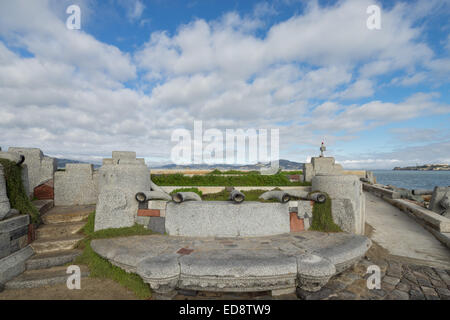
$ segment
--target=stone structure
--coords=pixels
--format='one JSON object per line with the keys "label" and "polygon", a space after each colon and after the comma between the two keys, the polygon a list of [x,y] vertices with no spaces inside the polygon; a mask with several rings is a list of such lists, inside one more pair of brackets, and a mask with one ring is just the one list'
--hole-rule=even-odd
{"label": "stone structure", "polygon": [[318,174],[341,174],[343,170],[342,166],[338,164],[335,164],[335,159],[332,157],[311,157],[311,163],[304,163],[303,178],[305,182],[311,182],[313,177]]}
{"label": "stone structure", "polygon": [[89,164],[66,164],[65,171],[61,171],[55,172],[54,185],[55,192],[54,201],[55,206],[62,206],[85,205],[96,204],[98,195],[98,181],[99,177],[98,172],[93,170],[93,165]]}
{"label": "stone structure", "polygon": [[177,204],[169,202],[166,209],[166,231],[169,235],[180,236],[214,237],[261,236],[280,234],[290,232],[289,204],[250,202],[244,202],[240,204],[224,201],[191,201],[186,203]]}
{"label": "stone structure", "polygon": [[357,234],[364,234],[365,218],[365,196],[362,189],[362,184],[357,176],[347,175],[328,175],[320,174],[312,177],[312,190],[316,190],[328,193],[328,194],[332,200],[332,214],[334,222],[347,232]]}
{"label": "stone structure", "polygon": [[103,164],[99,171],[99,194],[96,207],[95,226],[96,231],[101,229],[127,227],[134,225],[136,219],[138,208],[138,202],[135,198],[136,193],[148,190],[151,190],[150,177],[150,171],[146,165],[144,159],[136,159],[136,152],[130,152],[112,151],[112,159],[104,159]]}
{"label": "stone structure", "polygon": [[432,197],[429,205],[429,209],[448,218],[450,218],[450,187],[435,187],[433,191]]}
{"label": "stone structure", "polygon": [[91,244],[93,250],[113,264],[122,268],[128,272],[136,273],[158,293],[166,293],[176,289],[228,292],[251,292],[271,290],[274,295],[278,292],[294,292],[296,287],[309,292],[318,290],[327,283],[332,276],[345,270],[356,263],[364,255],[371,245],[371,241],[363,236],[341,233],[301,232],[266,237],[236,238],[192,238],[155,235],[93,240]]}
{"label": "stone structure", "polygon": [[54,178],[54,173],[57,168],[56,160],[57,159],[45,156],[40,149],[36,148],[25,148],[11,147],[8,149],[8,153],[23,155],[25,158],[24,164],[27,166],[29,187],[29,192],[32,193],[34,188],[47,181]]}

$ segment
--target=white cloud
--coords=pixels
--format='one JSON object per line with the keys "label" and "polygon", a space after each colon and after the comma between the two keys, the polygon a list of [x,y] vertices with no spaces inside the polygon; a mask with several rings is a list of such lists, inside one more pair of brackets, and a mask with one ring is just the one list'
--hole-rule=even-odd
{"label": "white cloud", "polygon": [[[331,150],[339,141],[350,141],[363,131],[383,124],[411,119],[425,115],[449,113],[449,106],[435,102],[436,96],[429,93],[420,93],[396,102],[370,100],[378,88],[377,77],[395,70],[405,72],[407,76],[391,82],[403,85],[418,83],[437,73],[444,74],[447,60],[435,58],[431,49],[419,39],[420,29],[414,26],[414,18],[405,14],[411,7],[401,4],[383,12],[382,32],[368,30],[365,25],[367,15],[365,9],[372,1],[341,1],[331,6],[322,7],[311,2],[304,14],[293,16],[266,29],[261,17],[276,13],[266,4],[256,7],[253,16],[241,16],[235,12],[230,12],[213,21],[197,19],[179,27],[174,34],[156,30],[141,48],[130,56],[114,46],[103,43],[83,31],[66,30],[64,22],[42,1],[28,2],[0,2],[0,34],[5,40],[0,42],[0,134],[7,145],[39,146],[47,153],[77,157],[98,157],[119,149],[135,150],[141,156],[151,159],[169,157],[171,147],[170,138],[172,130],[180,127],[191,128],[194,120],[203,120],[205,128],[280,128],[281,156],[301,160],[317,152],[316,147],[324,137]],[[140,0],[126,4],[135,19],[139,19],[145,9]],[[136,80],[138,88],[146,88],[145,93],[138,89],[126,88],[123,83],[129,80]],[[25,58],[12,51],[17,47],[28,50],[33,56]],[[368,98],[366,103],[343,104],[347,99]],[[419,66],[427,71],[422,75],[414,71]],[[298,151],[298,145],[315,147]],[[145,73],[145,78],[137,77],[137,71]],[[385,159],[375,155],[367,159]],[[389,159],[402,159],[392,154]]]}

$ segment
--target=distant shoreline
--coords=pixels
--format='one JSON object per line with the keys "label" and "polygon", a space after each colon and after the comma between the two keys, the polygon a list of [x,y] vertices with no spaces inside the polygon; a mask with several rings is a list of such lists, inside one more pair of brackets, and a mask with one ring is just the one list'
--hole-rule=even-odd
{"label": "distant shoreline", "polygon": [[401,167],[396,167],[391,170],[399,170],[418,171],[450,171],[450,165],[446,164],[430,164],[428,165],[415,166]]}

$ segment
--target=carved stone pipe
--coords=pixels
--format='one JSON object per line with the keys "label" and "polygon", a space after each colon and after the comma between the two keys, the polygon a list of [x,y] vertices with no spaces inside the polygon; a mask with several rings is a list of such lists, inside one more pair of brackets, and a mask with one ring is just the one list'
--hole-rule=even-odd
{"label": "carved stone pipe", "polygon": [[275,190],[276,191],[268,191],[262,194],[261,194],[259,198],[265,200],[275,199],[282,203],[286,203],[286,202],[290,201],[290,196],[287,192],[283,191],[279,191]]}
{"label": "carved stone pipe", "polygon": [[294,197],[307,200],[311,200],[320,203],[324,203],[326,200],[326,196],[324,193],[320,193],[320,192],[310,194],[309,192],[301,190],[288,190],[284,192],[288,193],[291,197]]}
{"label": "carved stone pipe", "polygon": [[235,203],[242,203],[245,199],[245,195],[241,192],[238,190],[235,189],[230,192],[230,199]]}
{"label": "carved stone pipe", "polygon": [[186,201],[202,201],[201,197],[196,193],[194,192],[179,192],[172,195],[172,200],[177,203],[180,203]]}
{"label": "carved stone pipe", "polygon": [[154,191],[146,191],[144,192],[140,192],[136,193],[135,197],[137,201],[142,203],[151,200],[165,200],[169,201],[173,199],[166,192]]}
{"label": "carved stone pipe", "polygon": [[430,195],[434,192],[431,190],[415,189],[413,189],[412,192],[413,195]]}

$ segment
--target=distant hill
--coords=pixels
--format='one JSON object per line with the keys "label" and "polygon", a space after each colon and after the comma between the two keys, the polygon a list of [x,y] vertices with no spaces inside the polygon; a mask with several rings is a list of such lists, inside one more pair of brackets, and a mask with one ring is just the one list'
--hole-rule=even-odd
{"label": "distant hill", "polygon": [[[260,163],[252,165],[240,165],[218,164],[209,165],[205,164],[178,165],[174,164],[169,164],[161,166],[149,166],[153,169],[176,169],[180,170],[183,169],[206,170],[220,169],[221,170],[258,170],[263,167],[269,167],[271,163],[267,164]],[[279,159],[279,167],[283,170],[303,170],[303,163],[296,162],[283,159]],[[90,163],[81,161],[68,159],[61,159],[57,158],[57,169],[64,169],[67,163]],[[101,165],[92,163],[95,169],[101,168]]]}
{"label": "distant hill", "polygon": [[450,171],[450,165],[446,164],[424,164],[426,165],[416,166],[400,167],[396,167],[392,170],[404,170],[423,171]]}
{"label": "distant hill", "polygon": [[[263,167],[270,167],[270,163],[265,164],[261,163],[251,165],[240,165],[218,164],[214,164],[212,165],[202,164],[180,165],[172,164],[156,167],[152,167],[152,169],[176,169],[180,170],[182,169],[205,170],[211,170],[215,169],[226,170],[258,170]],[[303,170],[304,163],[295,162],[283,159],[279,159],[279,167],[284,170]]]}
{"label": "distant hill", "polygon": [[[88,164],[88,162],[85,162],[76,160],[66,159],[62,159],[56,158],[57,166],[58,169],[64,169],[66,164],[69,163],[83,163]],[[96,169],[100,167],[102,165],[97,164],[93,164],[94,168]]]}

